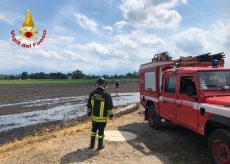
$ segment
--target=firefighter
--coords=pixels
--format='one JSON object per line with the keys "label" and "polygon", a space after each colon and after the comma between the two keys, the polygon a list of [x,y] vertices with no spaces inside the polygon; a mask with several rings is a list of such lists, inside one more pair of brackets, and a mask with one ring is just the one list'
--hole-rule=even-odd
{"label": "firefighter", "polygon": [[117,95],[118,93],[120,84],[118,79],[115,84],[116,92]]}
{"label": "firefighter", "polygon": [[[109,93],[105,92],[106,84],[106,82],[104,78],[101,77],[96,80],[96,89],[92,92],[90,94],[88,99],[87,108],[88,108],[87,112],[88,116],[91,116],[92,124],[91,139],[89,148],[92,149],[93,149],[95,145],[95,140],[97,136],[98,140],[98,148],[96,149],[100,150],[104,148],[103,140],[104,136],[104,129],[105,129],[108,118],[111,120],[113,117],[113,111],[112,113],[113,104],[111,96]],[[98,134],[97,132],[98,130]]]}

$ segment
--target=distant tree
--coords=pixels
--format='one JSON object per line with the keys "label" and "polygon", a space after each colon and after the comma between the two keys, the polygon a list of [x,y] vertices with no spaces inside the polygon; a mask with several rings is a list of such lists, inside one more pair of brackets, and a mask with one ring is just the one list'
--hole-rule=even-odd
{"label": "distant tree", "polygon": [[67,79],[68,77],[68,76],[59,72],[56,73],[56,78],[59,79]]}
{"label": "distant tree", "polygon": [[72,79],[72,73],[68,73],[67,75],[68,79]]}
{"label": "distant tree", "polygon": [[21,79],[24,80],[29,78],[28,73],[24,71],[23,71],[21,75]]}
{"label": "distant tree", "polygon": [[48,74],[44,73],[45,72],[41,72],[39,73],[31,73],[29,76],[30,79],[48,79],[49,78]]}
{"label": "distant tree", "polygon": [[40,79],[48,79],[49,78],[47,74],[43,72],[40,72],[39,75]]}
{"label": "distant tree", "polygon": [[17,79],[17,76],[16,76],[12,74],[10,76],[9,74],[9,79]]}
{"label": "distant tree", "polygon": [[96,75],[91,75],[90,78],[92,79],[96,79]]}
{"label": "distant tree", "polygon": [[135,78],[138,78],[139,76],[139,72],[136,71],[133,73]]}
{"label": "distant tree", "polygon": [[[99,75],[91,74],[85,75],[82,71],[78,70],[75,71],[71,73],[64,74],[60,72],[55,73],[51,73],[47,74],[43,72],[37,73],[32,73],[28,75],[28,73],[24,71],[23,70],[22,74],[16,75],[1,75],[0,73],[0,79],[29,79],[27,78],[34,79],[79,79],[83,78],[92,79],[96,79],[100,77]],[[139,75],[138,71],[134,71],[133,73],[129,72],[125,74],[119,74],[109,75],[105,74],[101,76],[105,78],[106,79],[114,79],[131,78],[138,78],[139,76]]]}
{"label": "distant tree", "polygon": [[48,79],[56,79],[56,73],[49,73],[48,77],[50,78]]}
{"label": "distant tree", "polygon": [[109,77],[109,75],[104,74],[102,77],[106,79],[110,78]]}
{"label": "distant tree", "polygon": [[85,73],[84,75],[83,72],[79,70],[75,70],[77,71],[72,72],[72,79],[80,79],[84,77],[85,77]]}
{"label": "distant tree", "polygon": [[30,79],[35,79],[34,76],[34,74],[32,72],[29,76]]}
{"label": "distant tree", "polygon": [[0,79],[9,79],[9,75],[6,75],[0,74]]}
{"label": "distant tree", "polygon": [[136,72],[130,73],[130,72],[125,75],[127,78],[138,78],[139,75],[137,71],[134,71]]}

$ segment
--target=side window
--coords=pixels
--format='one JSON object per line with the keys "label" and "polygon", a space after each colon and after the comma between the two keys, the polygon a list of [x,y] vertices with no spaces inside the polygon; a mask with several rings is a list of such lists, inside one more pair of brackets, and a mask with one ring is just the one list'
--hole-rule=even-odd
{"label": "side window", "polygon": [[192,76],[184,76],[186,77],[181,77],[180,80],[180,94],[191,96],[193,96],[197,95],[195,84],[194,79]]}
{"label": "side window", "polygon": [[145,90],[156,91],[156,87],[155,80],[156,82],[155,72],[147,72],[144,74],[145,78]]}
{"label": "side window", "polygon": [[165,92],[170,93],[175,93],[176,91],[176,77],[167,77],[165,80]]}

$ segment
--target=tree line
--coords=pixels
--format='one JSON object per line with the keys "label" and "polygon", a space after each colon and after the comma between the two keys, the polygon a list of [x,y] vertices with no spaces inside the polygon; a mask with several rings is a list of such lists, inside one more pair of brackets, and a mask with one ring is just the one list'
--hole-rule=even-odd
{"label": "tree line", "polygon": [[[42,72],[38,73],[29,73],[24,71],[20,74],[12,75],[14,74],[8,75],[0,75],[0,79],[20,79],[24,80],[29,79],[95,79],[99,77],[100,77],[100,75],[88,74],[89,75],[84,74],[81,70],[77,70],[70,73],[65,74],[60,72],[52,73],[46,73]],[[138,72],[136,71],[135,71],[132,73],[121,74],[119,75],[117,74],[113,75],[109,75],[105,74],[101,76],[107,79],[122,78],[138,78],[139,76]]]}

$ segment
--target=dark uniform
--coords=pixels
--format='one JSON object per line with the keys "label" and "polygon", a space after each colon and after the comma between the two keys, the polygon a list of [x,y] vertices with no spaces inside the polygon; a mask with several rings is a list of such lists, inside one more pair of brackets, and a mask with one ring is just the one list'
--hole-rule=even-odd
{"label": "dark uniform", "polygon": [[120,84],[118,79],[115,84],[116,89],[116,93],[118,93]]}
{"label": "dark uniform", "polygon": [[[95,138],[98,137],[98,150],[103,149],[104,147],[103,143],[104,133],[104,129],[105,129],[108,118],[112,119],[113,115],[112,111],[113,105],[112,99],[110,95],[110,94],[105,92],[106,83],[104,79],[103,78],[99,78],[96,83],[97,87],[94,91],[90,93],[87,105],[88,109],[87,112],[90,117],[91,115],[92,125],[91,138],[90,147],[88,148],[93,149],[95,145]],[[98,131],[98,136],[97,133],[97,129]]]}

